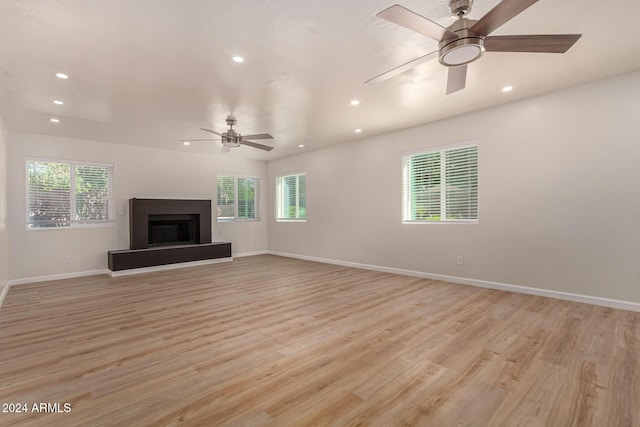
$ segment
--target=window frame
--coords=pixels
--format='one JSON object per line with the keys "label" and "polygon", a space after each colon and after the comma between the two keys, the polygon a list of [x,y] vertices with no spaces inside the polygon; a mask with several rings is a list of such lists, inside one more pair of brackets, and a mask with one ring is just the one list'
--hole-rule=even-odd
{"label": "window frame", "polygon": [[[231,174],[219,173],[216,177],[216,222],[256,222],[261,221],[259,205],[260,195],[260,178],[255,176]],[[218,217],[217,211],[218,205],[218,194],[217,190],[218,178],[223,177],[233,178],[234,186],[234,217]],[[238,218],[238,179],[251,179],[255,180],[254,193],[254,218]]]}
{"label": "window frame", "polygon": [[287,218],[279,216],[284,207],[283,204],[284,199],[279,189],[279,181],[284,181],[285,178],[290,177],[296,177],[296,211],[299,212],[300,197],[299,186],[299,180],[301,176],[305,176],[305,202],[308,196],[306,177],[307,177],[307,172],[298,172],[296,173],[291,173],[279,176],[276,177],[275,188],[275,209],[274,218],[276,222],[296,222],[301,223],[307,221],[307,207],[305,203],[305,215],[304,218]]}
{"label": "window frame", "polygon": [[[95,228],[110,228],[115,227],[116,222],[115,201],[115,187],[114,183],[115,167],[114,163],[106,163],[76,160],[46,158],[38,157],[26,157],[25,160],[25,219],[27,231],[44,231]],[[76,166],[102,167],[107,168],[110,194],[108,196],[108,219],[104,220],[92,220],[80,222],[70,221],[68,226],[43,227],[32,227],[29,219],[30,205],[29,164],[31,162],[53,163],[60,164],[68,164],[70,168],[69,184],[70,208],[70,216],[73,217],[77,214],[76,209],[76,195],[75,180],[76,182],[75,170]]]}
{"label": "window frame", "polygon": [[[446,174],[446,165],[441,162],[445,152],[453,150],[471,147],[476,147],[477,151],[477,162],[476,167],[478,175],[477,182],[479,182],[480,165],[479,158],[480,145],[478,140],[470,140],[415,150],[403,153],[401,159],[402,167],[401,172],[402,188],[401,186],[402,208],[402,224],[479,224],[480,210],[478,194],[475,195],[478,198],[476,210],[478,216],[474,219],[443,219],[430,221],[424,220],[410,219],[411,212],[407,212],[410,201],[406,199],[410,194],[410,189],[407,189],[407,185],[411,185],[410,181],[408,165],[412,156],[440,153],[440,166],[441,186],[446,186],[446,180],[442,179]],[[441,193],[441,200],[445,202],[446,192]],[[441,203],[441,214],[442,212],[442,201]]]}

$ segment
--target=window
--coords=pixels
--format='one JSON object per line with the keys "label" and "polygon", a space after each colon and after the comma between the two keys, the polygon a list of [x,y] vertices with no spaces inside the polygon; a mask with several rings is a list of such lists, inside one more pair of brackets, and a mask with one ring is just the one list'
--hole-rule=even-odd
{"label": "window", "polygon": [[446,148],[403,156],[403,221],[408,222],[465,222],[478,220],[478,147],[476,143]]}
{"label": "window", "polygon": [[217,220],[222,221],[245,220],[255,220],[259,219],[257,209],[257,198],[258,178],[254,178],[218,175],[217,180]]}
{"label": "window", "polygon": [[27,228],[36,229],[59,227],[68,227],[91,224],[114,223],[113,202],[113,165],[97,164],[51,160],[26,160],[27,174]]}
{"label": "window", "polygon": [[303,172],[302,174],[284,176],[276,178],[276,221],[306,221],[306,176]]}

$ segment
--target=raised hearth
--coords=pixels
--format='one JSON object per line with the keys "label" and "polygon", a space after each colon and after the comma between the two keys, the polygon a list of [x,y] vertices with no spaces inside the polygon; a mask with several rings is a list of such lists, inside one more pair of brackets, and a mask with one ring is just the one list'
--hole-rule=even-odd
{"label": "raised hearth", "polygon": [[120,250],[108,252],[108,267],[112,272],[125,270],[159,266],[180,263],[211,260],[226,258],[231,259],[231,243],[225,242],[215,242],[204,244],[192,245],[164,246],[138,250]]}

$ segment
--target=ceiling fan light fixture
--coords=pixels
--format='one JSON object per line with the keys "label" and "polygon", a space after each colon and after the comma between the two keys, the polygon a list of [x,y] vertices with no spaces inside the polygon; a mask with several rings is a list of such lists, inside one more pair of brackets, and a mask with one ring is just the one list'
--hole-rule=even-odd
{"label": "ceiling fan light fixture", "polygon": [[472,38],[459,39],[444,46],[440,50],[440,54],[439,59],[440,63],[446,66],[452,67],[464,65],[479,59],[485,51],[484,42],[481,38],[472,37]]}
{"label": "ceiling fan light fixture", "polygon": [[441,64],[448,67],[447,96],[462,89],[466,86],[467,64],[480,58],[485,51],[492,52],[559,53],[564,53],[574,45],[582,34],[547,34],[490,36],[491,33],[538,1],[539,0],[502,0],[492,9],[478,20],[466,18],[472,8],[473,0],[449,0],[449,9],[456,22],[445,27],[398,4],[391,6],[375,15],[380,18],[438,41],[438,50],[419,57],[366,81],[366,83],[378,83],[407,71],[433,58],[437,55]]}

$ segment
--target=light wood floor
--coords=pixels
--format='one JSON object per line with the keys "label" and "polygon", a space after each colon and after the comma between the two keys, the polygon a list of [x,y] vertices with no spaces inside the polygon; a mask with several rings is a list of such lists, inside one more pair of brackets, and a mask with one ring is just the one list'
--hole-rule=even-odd
{"label": "light wood floor", "polygon": [[304,426],[311,425],[368,426],[422,425],[427,426],[640,426],[640,314],[595,306],[265,255],[238,259],[230,263],[119,278],[100,276],[12,287],[0,312],[0,403],[71,403],[71,413],[0,413],[0,425],[87,426],[199,425]]}

